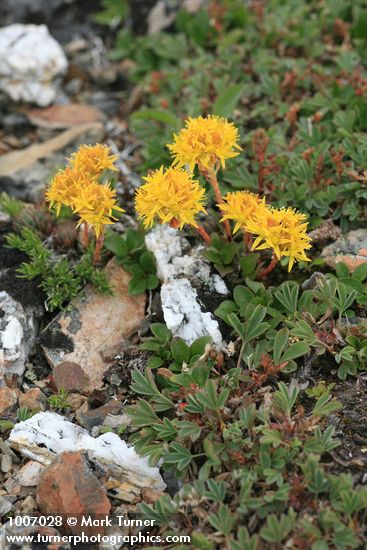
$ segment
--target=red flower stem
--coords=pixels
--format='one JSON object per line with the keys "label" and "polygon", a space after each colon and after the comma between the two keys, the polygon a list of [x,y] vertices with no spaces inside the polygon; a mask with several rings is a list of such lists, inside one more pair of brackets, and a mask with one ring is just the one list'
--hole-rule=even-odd
{"label": "red flower stem", "polygon": [[177,219],[177,218],[173,217],[169,223],[169,226],[174,229],[178,229],[180,225],[180,223]]}
{"label": "red flower stem", "polygon": [[194,228],[197,232],[203,239],[207,245],[210,245],[211,241],[211,237],[201,225],[198,225],[195,227]]}
{"label": "red flower stem", "polygon": [[248,231],[244,231],[243,236],[243,240],[246,247],[250,252],[252,250],[253,240],[253,236],[252,234],[247,232]]}
{"label": "red flower stem", "polygon": [[[204,176],[213,188],[217,204],[219,205],[223,203],[223,198],[219,186],[217,178],[216,173],[212,167],[210,168],[201,168],[201,172],[202,172]],[[232,241],[232,233],[230,224],[228,220],[225,220],[223,223],[225,231],[228,241]]]}
{"label": "red flower stem", "polygon": [[84,222],[83,225],[83,243],[85,248],[87,248],[89,244],[89,228],[87,222]]}
{"label": "red flower stem", "polygon": [[263,194],[264,192],[264,182],[263,163],[263,159],[259,160],[258,180],[258,192],[259,194]]}
{"label": "red flower stem", "polygon": [[259,278],[263,279],[264,278],[272,272],[278,263],[278,260],[274,254],[270,263],[266,268],[265,268],[259,272]]}
{"label": "red flower stem", "polygon": [[93,264],[96,265],[100,260],[100,253],[103,245],[104,239],[104,235],[102,234],[97,238],[96,242],[93,259]]}

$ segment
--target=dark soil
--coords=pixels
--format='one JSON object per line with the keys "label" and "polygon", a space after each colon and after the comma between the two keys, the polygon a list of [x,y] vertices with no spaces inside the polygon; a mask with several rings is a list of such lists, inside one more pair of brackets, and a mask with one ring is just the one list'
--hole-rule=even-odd
{"label": "dark soil", "polygon": [[39,286],[41,281],[39,277],[32,280],[20,279],[17,275],[16,268],[8,268],[4,274],[0,276],[0,291],[5,291],[16,301],[20,302],[25,307],[31,307],[42,308],[45,300],[45,295],[43,291]]}
{"label": "dark soil", "polygon": [[106,373],[104,378],[107,383],[114,386],[130,388],[132,380],[131,374],[134,369],[138,369],[139,371],[144,372],[147,361],[150,355],[147,351],[140,350],[138,346],[131,346],[117,356],[113,364]]}
{"label": "dark soil", "polygon": [[[334,426],[336,438],[340,441],[340,445],[330,453],[330,468],[334,473],[350,472],[356,477],[356,481],[366,483],[364,476],[367,466],[367,415],[366,411],[367,389],[367,375],[362,375],[356,378],[349,378],[343,381],[337,377],[337,366],[333,358],[325,355],[318,359],[318,366],[307,366],[298,370],[294,375],[301,385],[307,380],[310,388],[317,386],[320,382],[324,382],[326,386],[333,383],[335,385],[331,391],[331,396],[342,404],[342,408],[328,418],[328,422]],[[306,409],[314,404],[314,399],[308,399],[303,404]]]}
{"label": "dark soil", "polygon": [[[344,406],[337,413],[329,417],[329,421],[335,428],[335,435],[340,440],[340,445],[330,453],[336,464],[332,467],[339,471],[349,471],[358,477],[358,481],[361,482],[367,467],[367,415],[366,411],[367,389],[367,379],[361,376],[356,379],[348,379],[344,381],[338,381],[332,391],[332,396]],[[326,377],[321,375],[319,381],[323,380],[327,383],[336,382],[336,376],[331,374]]]}
{"label": "dark soil", "polygon": [[36,376],[38,380],[44,380],[52,373],[52,369],[47,361],[40,345],[36,344],[33,349],[31,353],[29,358],[29,362],[32,366],[32,370]]}
{"label": "dark soil", "polygon": [[66,352],[71,353],[74,349],[74,345],[72,339],[66,335],[61,331],[61,327],[58,322],[54,322],[46,328],[41,334],[39,340],[41,344],[45,347],[52,349],[61,349]]}
{"label": "dark soil", "polygon": [[25,307],[30,307],[43,308],[45,300],[45,295],[43,291],[39,286],[40,282],[39,277],[32,280],[23,279],[17,276],[17,268],[24,262],[28,260],[28,255],[15,249],[5,247],[5,234],[11,230],[10,224],[2,224],[0,227],[0,291],[5,291],[15,300],[19,302]]}
{"label": "dark soil", "polygon": [[[63,0],[1,0],[0,11],[0,18],[2,25],[7,25],[13,23],[42,24],[48,25],[50,31],[58,41],[67,42],[77,37],[91,38],[96,35],[96,30],[98,27],[99,35],[101,30],[94,22],[90,15],[86,16],[86,6],[84,0],[75,0],[71,1]],[[88,14],[97,13],[101,7],[101,2],[98,0],[88,0]]]}

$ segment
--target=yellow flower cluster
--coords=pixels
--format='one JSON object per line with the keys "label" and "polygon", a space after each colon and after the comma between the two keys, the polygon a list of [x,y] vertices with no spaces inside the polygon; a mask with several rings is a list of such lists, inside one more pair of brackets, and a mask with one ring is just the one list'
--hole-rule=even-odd
{"label": "yellow flower cluster", "polygon": [[261,198],[257,194],[246,191],[236,191],[238,192],[228,193],[224,198],[224,202],[218,205],[222,213],[224,214],[221,221],[230,220],[235,221],[234,232],[235,234],[240,228],[245,228],[248,223],[259,211],[261,207],[265,207],[265,198]]}
{"label": "yellow flower cluster", "polygon": [[143,220],[143,224],[147,228],[151,227],[156,219],[161,223],[169,223],[173,221],[181,229],[186,224],[196,227],[197,223],[194,217],[200,212],[205,212],[204,204],[205,196],[205,191],[197,181],[193,180],[192,176],[185,170],[173,167],[169,167],[166,171],[163,166],[143,179],[147,182],[137,190],[135,202],[135,207],[139,217]]}
{"label": "yellow flower cluster", "polygon": [[236,143],[238,138],[238,132],[234,125],[217,116],[190,118],[186,121],[186,127],[174,136],[174,143],[167,146],[170,150],[174,158],[173,165],[166,170],[162,167],[143,179],[147,182],[137,191],[135,205],[138,215],[143,221],[145,227],[151,227],[156,219],[161,223],[168,223],[181,228],[186,224],[190,225],[200,230],[203,236],[203,229],[198,226],[195,217],[199,212],[204,212],[205,191],[184,167],[188,165],[192,172],[196,164],[205,169],[212,168],[218,161],[224,166],[225,160],[240,154],[234,149],[241,149]]}
{"label": "yellow flower cluster", "polygon": [[254,219],[248,226],[248,230],[257,236],[254,242],[253,250],[258,249],[273,248],[276,258],[289,257],[288,272],[292,269],[295,261],[310,261],[304,251],[311,248],[311,238],[306,234],[307,226],[306,216],[291,208],[275,209],[267,208],[267,212],[262,214]]}
{"label": "yellow flower cluster", "polygon": [[122,212],[125,211],[116,204],[116,192],[106,184],[103,184],[93,181],[87,186],[79,191],[81,192],[75,198],[73,211],[80,216],[77,226],[84,222],[94,228],[97,239],[103,231],[104,226],[112,223],[116,219],[113,215],[113,210]]}
{"label": "yellow flower cluster", "polygon": [[70,207],[79,217],[78,225],[85,222],[93,228],[98,239],[101,234],[105,225],[113,223],[113,210],[123,212],[123,209],[117,205],[115,192],[107,183],[103,184],[99,183],[99,178],[105,169],[116,170],[114,163],[117,157],[111,154],[108,147],[102,144],[92,145],[82,145],[77,152],[72,155],[69,165],[54,176],[46,193],[46,200],[50,202],[50,207],[55,207],[58,216],[63,205]]}
{"label": "yellow flower cluster", "polygon": [[227,219],[236,221],[234,232],[240,228],[256,237],[251,250],[257,250],[269,248],[273,249],[275,255],[278,260],[282,257],[289,258],[288,268],[290,272],[296,260],[309,261],[305,251],[311,248],[311,240],[307,233],[307,225],[306,216],[291,208],[274,209],[266,205],[264,200],[257,195],[244,191],[229,193],[224,199],[224,203],[219,205],[224,215],[222,220]]}
{"label": "yellow flower cluster", "polygon": [[241,149],[237,142],[239,138],[238,131],[234,125],[223,118],[214,115],[206,117],[188,118],[185,127],[179,133],[174,135],[174,143],[167,145],[174,159],[173,164],[182,167],[187,165],[192,172],[197,164],[204,169],[212,168],[219,161],[224,169],[226,159],[232,158],[238,155]]}
{"label": "yellow flower cluster", "polygon": [[99,176],[105,169],[116,171],[118,170],[114,163],[119,156],[110,154],[110,148],[102,144],[97,144],[93,146],[89,145],[82,145],[71,157],[71,163],[77,172],[82,172]]}

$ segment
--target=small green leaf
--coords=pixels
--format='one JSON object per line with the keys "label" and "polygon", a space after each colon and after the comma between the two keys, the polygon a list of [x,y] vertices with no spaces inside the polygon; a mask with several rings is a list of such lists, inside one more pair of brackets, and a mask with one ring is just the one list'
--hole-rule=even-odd
{"label": "small green leaf", "polygon": [[306,354],[310,351],[310,349],[309,345],[305,342],[303,342],[299,341],[291,345],[285,352],[281,359],[282,363],[284,361],[290,361],[302,356]]}
{"label": "small green leaf", "polygon": [[148,426],[152,425],[152,423],[160,421],[150,403],[143,399],[139,399],[136,406],[128,407],[126,410],[127,414],[133,419],[133,424],[139,426]]}
{"label": "small green leaf", "polygon": [[240,320],[239,319],[234,313],[230,313],[227,318],[229,323],[233,328],[238,336],[243,339],[244,339],[244,327]]}
{"label": "small green leaf", "polygon": [[214,312],[215,315],[229,324],[228,315],[238,310],[238,308],[234,302],[229,300],[224,300],[218,307]]}
{"label": "small green leaf", "polygon": [[166,124],[176,128],[179,124],[178,118],[172,113],[166,110],[156,109],[151,108],[147,108],[136,112],[130,117],[134,120],[152,120]]}
{"label": "small green leaf", "polygon": [[178,437],[182,439],[191,439],[192,442],[196,441],[200,436],[201,434],[201,428],[196,423],[188,421],[181,421],[178,425]]}
{"label": "small green leaf", "polygon": [[273,351],[273,355],[275,363],[278,364],[281,362],[282,353],[286,346],[288,342],[288,336],[289,334],[287,329],[282,329],[277,332],[274,342]]}
{"label": "small green leaf", "polygon": [[224,117],[230,117],[235,109],[243,93],[244,89],[244,84],[236,84],[225,88],[224,91],[219,94],[214,103],[213,108],[213,114]]}
{"label": "small green leaf", "polygon": [[153,323],[149,326],[151,331],[157,339],[158,339],[163,343],[167,342],[169,341],[171,337],[171,333],[169,329],[164,324],[160,323]]}
{"label": "small green leaf", "polygon": [[106,235],[104,241],[104,246],[110,251],[117,256],[121,257],[125,257],[127,254],[127,247],[125,239],[120,235],[110,230]]}
{"label": "small green leaf", "polygon": [[254,296],[252,292],[246,287],[241,285],[239,285],[234,288],[233,295],[233,297],[237,305],[241,308],[245,306],[251,301]]}
{"label": "small green leaf", "polygon": [[197,338],[190,346],[190,355],[191,357],[200,356],[204,354],[206,346],[211,343],[212,339],[210,336],[204,336]]}
{"label": "small green leaf", "polygon": [[131,295],[138,295],[144,293],[146,289],[146,280],[144,276],[143,278],[136,276],[138,277],[132,277],[132,278],[129,282],[128,286],[128,290]]}
{"label": "small green leaf", "polygon": [[155,356],[151,357],[150,357],[147,362],[147,367],[153,369],[160,367],[163,363],[164,365],[164,361],[161,357]]}
{"label": "small green leaf", "polygon": [[182,445],[176,442],[171,444],[170,450],[172,449],[165,457],[165,463],[170,464],[176,464],[177,470],[182,471],[186,469],[189,465],[192,459],[192,455],[188,449]]}
{"label": "small green leaf", "polygon": [[180,364],[185,363],[189,363],[190,357],[190,350],[188,346],[182,338],[176,337],[171,341],[171,349],[172,355],[175,361]]}
{"label": "small green leaf", "polygon": [[146,286],[147,290],[152,290],[158,287],[160,283],[160,282],[158,278],[155,274],[152,273],[148,275],[148,276],[146,279]]}
{"label": "small green leaf", "polygon": [[335,270],[336,268],[336,273],[339,279],[340,278],[349,277],[349,270],[347,266],[347,265],[342,262],[337,262],[336,265]]}
{"label": "small green leaf", "polygon": [[253,253],[245,256],[241,257],[240,261],[240,265],[242,273],[243,278],[249,277],[255,274],[256,270],[256,267],[259,256],[259,254]]}
{"label": "small green leaf", "polygon": [[357,266],[352,275],[352,278],[357,280],[358,281],[363,282],[367,277],[367,263]]}
{"label": "small green leaf", "polygon": [[148,251],[143,252],[140,257],[139,259],[139,263],[144,270],[150,273],[156,274],[156,262],[154,254],[150,251],[146,250]]}
{"label": "small green leaf", "polygon": [[249,320],[246,324],[246,330],[245,337],[247,342],[259,336],[265,332],[269,326],[269,324],[265,322],[262,322],[266,314],[266,308],[259,304],[254,310]]}

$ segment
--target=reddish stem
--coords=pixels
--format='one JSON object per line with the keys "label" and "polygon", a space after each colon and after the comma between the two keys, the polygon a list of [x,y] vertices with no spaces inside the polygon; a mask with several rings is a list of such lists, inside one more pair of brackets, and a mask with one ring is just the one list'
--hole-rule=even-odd
{"label": "reddish stem", "polygon": [[223,353],[219,353],[217,356],[216,367],[219,372],[222,368],[224,363],[224,357]]}
{"label": "reddish stem", "polygon": [[272,272],[278,263],[278,260],[276,256],[274,254],[270,263],[267,267],[260,271],[258,276],[262,279],[264,278]]}
{"label": "reddish stem", "polygon": [[[205,168],[201,167],[200,170],[203,174],[212,187],[214,191],[216,201],[218,205],[223,204],[223,198],[219,186],[217,178],[216,173],[213,168]],[[228,220],[224,220],[223,224],[228,241],[232,241],[232,233],[230,224]]]}
{"label": "reddish stem", "polygon": [[84,222],[83,225],[83,243],[85,248],[87,248],[89,244],[89,228],[87,222]]}
{"label": "reddish stem", "polygon": [[210,245],[211,241],[211,237],[201,225],[198,225],[195,227],[194,228],[197,232],[203,239],[207,245]]}
{"label": "reddish stem", "polygon": [[263,159],[259,160],[258,180],[258,194],[263,194],[264,192],[264,178],[263,163]]}
{"label": "reddish stem", "polygon": [[93,259],[93,264],[96,265],[100,260],[100,254],[103,244],[104,240],[104,236],[102,233],[97,239],[96,241]]}
{"label": "reddish stem", "polygon": [[243,236],[243,240],[246,247],[250,252],[252,250],[253,242],[253,236],[252,234],[247,232],[248,231],[244,231]]}
{"label": "reddish stem", "polygon": [[169,223],[169,226],[174,229],[178,229],[180,225],[180,222],[176,219],[178,218],[173,217]]}

